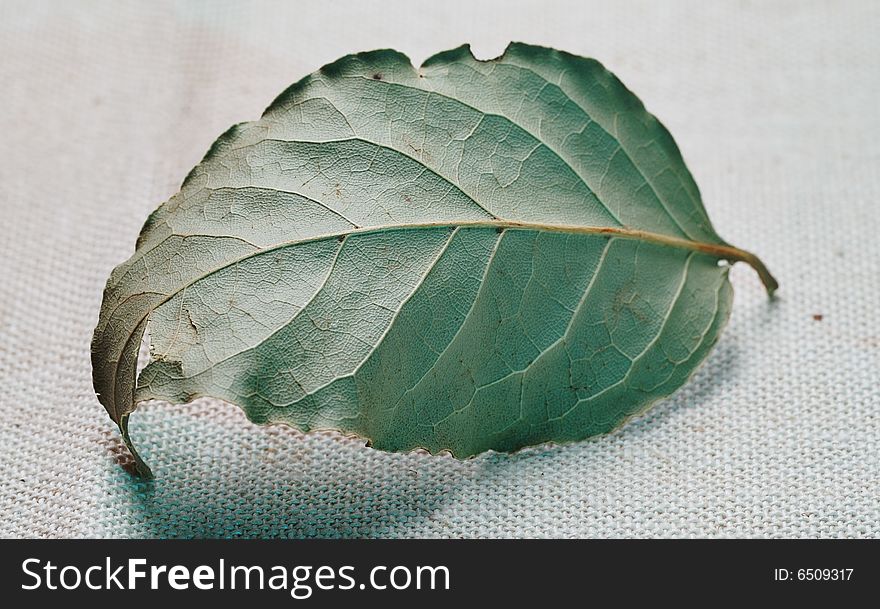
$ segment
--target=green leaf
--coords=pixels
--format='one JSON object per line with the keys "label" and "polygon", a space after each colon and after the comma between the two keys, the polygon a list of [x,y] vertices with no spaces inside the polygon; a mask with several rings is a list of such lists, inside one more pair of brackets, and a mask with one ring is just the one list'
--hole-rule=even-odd
{"label": "green leaf", "polygon": [[[133,256],[110,275],[93,344],[94,387],[128,444],[127,419],[139,401],[156,398],[178,403],[210,395],[240,405],[254,423],[286,423],[302,430],[333,429],[364,437],[376,448],[400,452],[420,447],[466,457],[488,450],[509,451],[544,442],[569,442],[610,431],[684,383],[716,342],[730,311],[732,292],[722,260],[749,262],[772,294],[776,283],[755,256],[726,244],[711,226],[696,186],[668,132],[616,78],[595,61],[544,48],[512,43],[500,59],[478,62],[466,46],[438,54],[417,69],[399,52],[384,50],[344,57],[288,88],[256,122],[238,124],[221,136],[171,199],[149,216]],[[150,331],[152,360],[136,380],[138,351],[145,329]]]}

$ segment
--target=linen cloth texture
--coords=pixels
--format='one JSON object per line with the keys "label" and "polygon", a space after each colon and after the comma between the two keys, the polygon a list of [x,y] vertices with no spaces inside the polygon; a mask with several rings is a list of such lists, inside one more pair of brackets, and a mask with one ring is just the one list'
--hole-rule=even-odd
{"label": "linen cloth texture", "polygon": [[[880,535],[880,305],[880,85],[880,4],[873,2],[393,2],[2,2],[0,8],[0,414],[0,535],[6,537],[875,537]],[[741,264],[731,273],[736,292],[732,319],[708,361],[682,390],[615,434],[567,446],[530,449],[511,456],[491,454],[465,461],[419,454],[385,454],[333,433],[303,435],[287,428],[253,426],[238,408],[207,399],[181,406],[149,403],[132,415],[132,436],[158,478],[150,484],[134,480],[117,463],[125,453],[119,435],[92,391],[89,345],[109,271],[129,256],[146,215],[173,194],[216,137],[233,123],[255,119],[285,86],[350,52],[388,47],[406,52],[417,64],[434,53],[469,41],[480,58],[496,57],[512,39],[596,57],[620,77],[671,130],[700,186],[710,217],[724,239],[759,254],[782,283],[778,301],[770,304],[755,274]]]}

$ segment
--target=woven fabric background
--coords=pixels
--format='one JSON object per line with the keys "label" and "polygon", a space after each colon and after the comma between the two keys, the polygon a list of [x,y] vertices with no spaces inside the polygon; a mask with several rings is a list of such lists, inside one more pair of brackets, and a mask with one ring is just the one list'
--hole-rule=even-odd
{"label": "woven fabric background", "polygon": [[[880,537],[880,179],[880,2],[429,2],[318,2],[281,3],[1,2],[0,11],[0,536],[19,537],[361,536],[366,537],[579,537],[640,536]],[[564,447],[530,449],[512,456],[490,454],[464,462],[421,454],[387,455],[335,434],[304,435],[285,428],[252,426],[237,408],[205,399],[185,406],[147,404],[132,417],[132,434],[158,477],[152,484],[135,481],[117,464],[124,452],[116,429],[91,392],[89,344],[109,270],[129,256],[148,212],[171,195],[217,135],[236,122],[254,119],[285,86],[345,53],[382,47],[398,48],[419,63],[432,53],[470,41],[478,57],[496,56],[512,38],[598,58],[620,77],[673,132],[700,187],[718,232],[731,242],[759,253],[781,281],[780,300],[770,305],[754,273],[738,266],[731,276],[737,291],[732,319],[717,348],[689,385],[646,415],[613,435]]]}

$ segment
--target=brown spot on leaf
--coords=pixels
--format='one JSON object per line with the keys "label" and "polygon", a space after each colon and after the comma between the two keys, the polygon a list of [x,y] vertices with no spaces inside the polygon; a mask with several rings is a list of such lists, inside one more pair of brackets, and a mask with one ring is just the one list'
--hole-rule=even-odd
{"label": "brown spot on leaf", "polygon": [[817,313],[812,315],[812,319],[815,321],[821,321],[824,319],[824,315],[819,313]]}
{"label": "brown spot on leaf", "polygon": [[371,77],[375,80],[381,80],[383,79],[383,75],[380,73],[374,73]]}

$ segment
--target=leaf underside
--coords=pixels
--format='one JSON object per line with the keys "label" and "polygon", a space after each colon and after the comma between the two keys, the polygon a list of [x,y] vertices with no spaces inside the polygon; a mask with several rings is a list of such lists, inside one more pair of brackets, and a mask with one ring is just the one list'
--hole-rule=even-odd
{"label": "leaf underside", "polygon": [[[478,62],[465,47],[437,54],[417,70],[403,54],[386,50],[347,56],[300,81],[281,94],[258,121],[236,125],[221,136],[173,197],[149,217],[132,257],[111,274],[93,342],[94,385],[102,403],[121,428],[140,400],[160,399],[178,403],[210,395],[237,404],[257,423],[286,423],[302,430],[333,429],[367,438],[375,448],[402,452],[418,447],[466,457],[488,450],[509,451],[544,442],[570,442],[609,431],[682,385],[716,342],[730,311],[732,291],[722,259],[746,259],[714,233],[694,182],[668,132],[616,78],[595,61],[540,47],[512,43],[500,59]],[[148,328],[153,358],[135,382],[139,344]]]}

